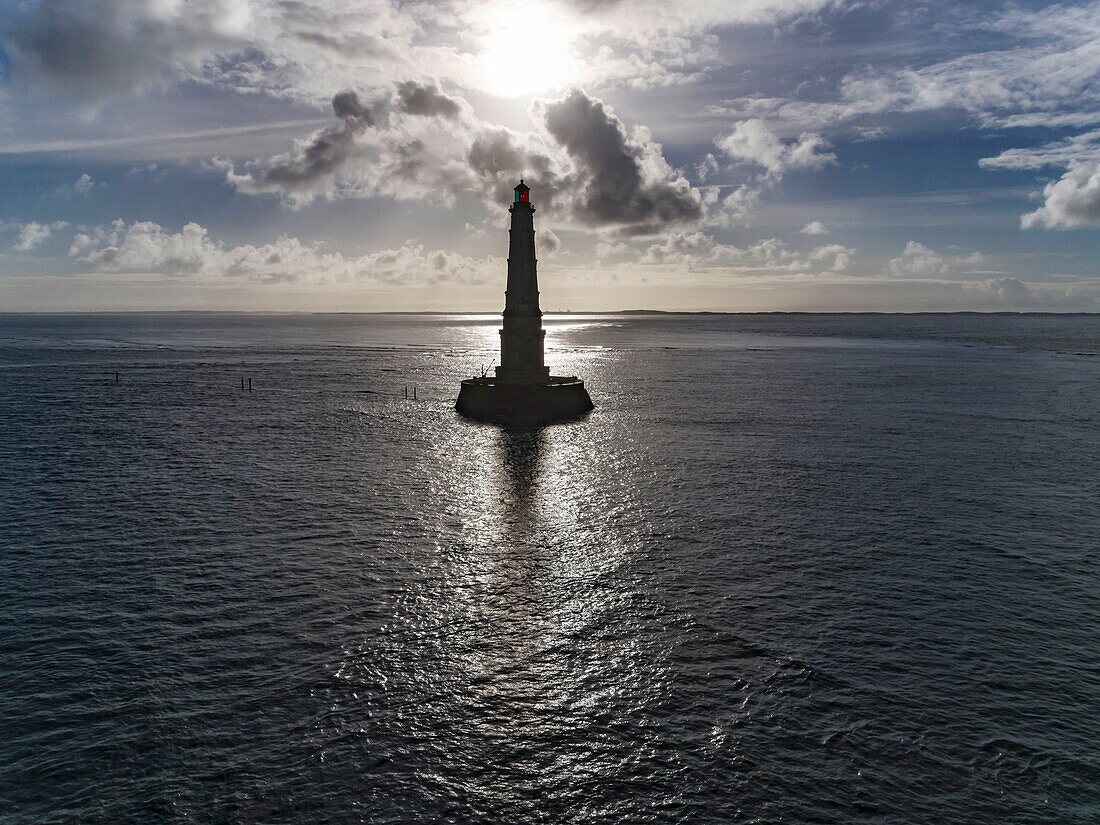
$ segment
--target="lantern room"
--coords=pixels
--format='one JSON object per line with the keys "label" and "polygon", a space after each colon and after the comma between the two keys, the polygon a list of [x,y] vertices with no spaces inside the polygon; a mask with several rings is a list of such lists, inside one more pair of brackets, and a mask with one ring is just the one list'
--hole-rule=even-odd
{"label": "lantern room", "polygon": [[520,182],[514,189],[515,194],[514,201],[516,203],[529,203],[529,196],[530,188],[524,184],[522,178]]}

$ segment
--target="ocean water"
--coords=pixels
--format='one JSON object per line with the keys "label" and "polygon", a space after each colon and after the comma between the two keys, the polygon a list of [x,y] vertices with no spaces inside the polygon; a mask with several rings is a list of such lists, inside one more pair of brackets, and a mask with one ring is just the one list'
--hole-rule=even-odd
{"label": "ocean water", "polygon": [[497,317],[171,314],[0,317],[0,820],[7,822],[587,822],[1098,823],[1100,809],[1100,316],[548,316],[548,357],[557,373],[582,375],[598,408],[583,422],[520,432],[463,421],[452,410],[458,382],[495,360]]}

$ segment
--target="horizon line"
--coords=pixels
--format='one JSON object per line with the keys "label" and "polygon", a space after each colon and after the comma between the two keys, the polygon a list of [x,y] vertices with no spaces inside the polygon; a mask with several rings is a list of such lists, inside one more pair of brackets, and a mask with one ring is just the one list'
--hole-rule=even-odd
{"label": "horizon line", "polygon": [[[668,310],[635,308],[614,310],[565,310],[543,311],[542,316],[605,315],[680,315],[703,316],[762,316],[785,315],[812,316],[940,316],[955,315],[978,316],[1100,316],[1100,311],[1016,310],[925,310],[914,311],[894,310]],[[213,314],[236,315],[387,315],[410,316],[448,316],[463,315],[500,316],[500,311],[469,310],[465,311],[423,310],[248,310],[226,309],[139,309],[117,310],[94,309],[90,310],[0,310],[0,316],[31,315],[198,315]]]}

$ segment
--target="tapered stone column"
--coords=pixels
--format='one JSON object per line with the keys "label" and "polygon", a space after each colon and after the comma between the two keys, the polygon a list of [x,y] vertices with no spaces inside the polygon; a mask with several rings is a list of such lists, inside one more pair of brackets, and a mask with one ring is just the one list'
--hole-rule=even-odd
{"label": "tapered stone column", "polygon": [[515,190],[515,200],[510,208],[511,218],[507,278],[501,337],[501,364],[496,370],[497,379],[513,383],[545,383],[549,377],[549,370],[544,364],[544,345],[545,333],[542,327],[542,314],[540,309],[533,218],[534,209],[529,200],[529,188],[521,181]]}

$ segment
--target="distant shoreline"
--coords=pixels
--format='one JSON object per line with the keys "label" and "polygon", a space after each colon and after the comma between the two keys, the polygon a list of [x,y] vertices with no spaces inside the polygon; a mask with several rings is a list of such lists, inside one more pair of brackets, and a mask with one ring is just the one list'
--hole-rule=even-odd
{"label": "distant shoreline", "polygon": [[[585,310],[543,311],[543,316],[587,316],[602,315],[653,316],[899,316],[911,317],[932,316],[976,316],[1015,317],[1052,316],[1059,317],[1100,316],[1100,312],[1066,311],[799,311],[743,311],[623,309],[594,311]],[[180,310],[66,310],[12,311],[0,310],[0,318],[7,316],[48,315],[244,315],[268,316],[356,316],[454,316],[458,315],[499,316],[499,311],[293,311],[267,310],[210,310],[184,309]]]}

